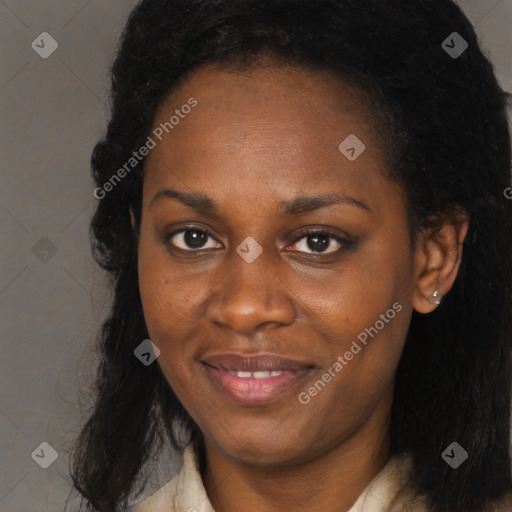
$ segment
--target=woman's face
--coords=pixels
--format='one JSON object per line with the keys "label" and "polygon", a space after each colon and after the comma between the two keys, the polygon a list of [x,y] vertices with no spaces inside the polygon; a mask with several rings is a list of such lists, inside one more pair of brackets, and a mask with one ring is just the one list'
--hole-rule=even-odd
{"label": "woman's face", "polygon": [[206,67],[196,72],[170,96],[157,115],[151,136],[156,145],[146,158],[139,254],[139,280],[144,313],[150,337],[162,352],[157,360],[171,387],[212,445],[234,460],[280,465],[308,460],[354,436],[371,441],[386,429],[392,398],[393,377],[402,350],[413,307],[412,296],[418,274],[417,258],[410,248],[404,190],[384,176],[384,163],[379,141],[369,125],[358,93],[319,73],[276,67],[235,74]]}

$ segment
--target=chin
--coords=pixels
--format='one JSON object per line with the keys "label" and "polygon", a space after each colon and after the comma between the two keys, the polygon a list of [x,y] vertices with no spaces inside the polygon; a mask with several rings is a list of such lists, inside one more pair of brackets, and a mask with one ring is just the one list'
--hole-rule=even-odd
{"label": "chin", "polygon": [[217,447],[221,451],[228,457],[241,463],[249,465],[288,465],[307,457],[305,453],[311,443],[304,444],[305,436],[290,435],[290,432],[280,431],[276,429],[271,433],[272,429],[264,430],[245,431],[238,429],[226,429],[220,436],[216,436],[212,441]]}

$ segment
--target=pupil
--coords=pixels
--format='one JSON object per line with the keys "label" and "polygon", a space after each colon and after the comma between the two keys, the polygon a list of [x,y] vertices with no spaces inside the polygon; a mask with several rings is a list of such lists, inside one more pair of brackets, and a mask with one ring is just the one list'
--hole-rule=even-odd
{"label": "pupil", "polygon": [[200,248],[204,243],[207,237],[206,233],[196,230],[187,230],[184,235],[185,243],[191,247]]}
{"label": "pupil", "polygon": [[[311,250],[319,252],[327,247],[329,243],[329,237],[325,235],[319,234],[314,234],[316,235],[312,235],[308,236],[308,246]],[[309,242],[314,241],[311,243]]]}

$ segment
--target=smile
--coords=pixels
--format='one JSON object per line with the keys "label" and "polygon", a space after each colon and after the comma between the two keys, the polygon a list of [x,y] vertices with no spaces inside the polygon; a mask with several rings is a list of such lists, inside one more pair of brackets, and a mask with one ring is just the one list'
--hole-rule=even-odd
{"label": "smile", "polygon": [[274,402],[298,386],[314,369],[311,365],[271,355],[249,356],[241,356],[230,354],[228,355],[207,358],[201,362],[208,379],[216,391],[236,402],[245,405],[260,405]]}

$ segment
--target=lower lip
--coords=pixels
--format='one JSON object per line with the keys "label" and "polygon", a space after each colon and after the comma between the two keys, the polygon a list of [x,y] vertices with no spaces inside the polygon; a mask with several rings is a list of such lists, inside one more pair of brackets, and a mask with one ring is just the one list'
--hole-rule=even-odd
{"label": "lower lip", "polygon": [[312,369],[306,369],[299,371],[285,371],[280,375],[261,379],[251,378],[242,378],[231,374],[226,371],[219,370],[203,363],[207,375],[216,388],[221,391],[236,402],[246,405],[258,405],[271,402],[296,387],[305,377],[311,373]]}

